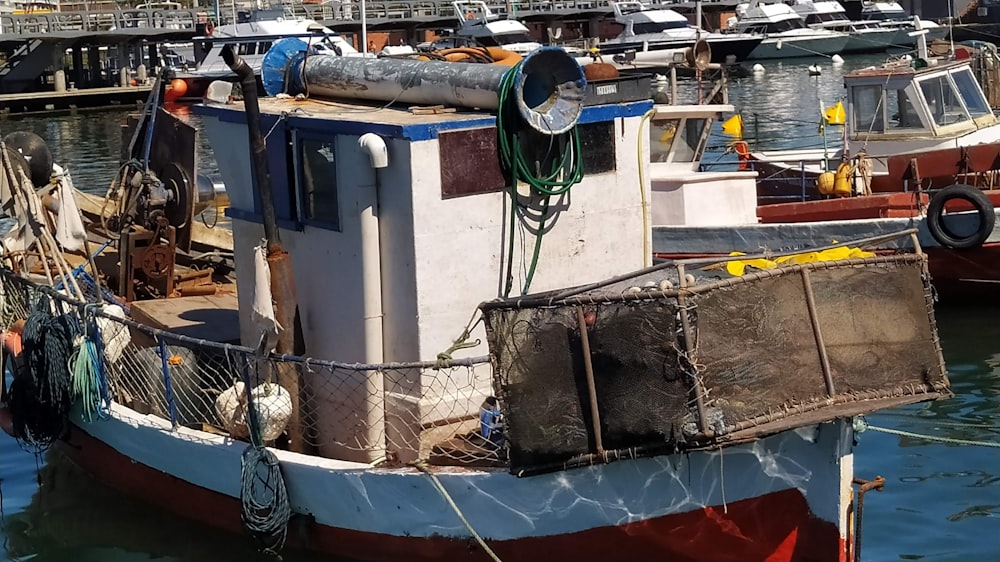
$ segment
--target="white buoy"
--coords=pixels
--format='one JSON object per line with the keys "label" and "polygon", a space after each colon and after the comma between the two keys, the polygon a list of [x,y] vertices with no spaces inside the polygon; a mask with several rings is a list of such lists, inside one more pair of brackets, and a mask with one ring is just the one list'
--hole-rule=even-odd
{"label": "white buoy", "polygon": [[752,68],[753,72],[758,73],[763,73],[765,72],[765,68],[762,64],[758,63],[755,63]]}
{"label": "white buoy", "polygon": [[817,65],[813,64],[808,67],[808,71],[810,76],[819,76],[821,73],[821,68]]}
{"label": "white buoy", "polygon": [[834,54],[831,58],[831,62],[836,65],[844,63],[844,59],[839,55],[838,54]]}

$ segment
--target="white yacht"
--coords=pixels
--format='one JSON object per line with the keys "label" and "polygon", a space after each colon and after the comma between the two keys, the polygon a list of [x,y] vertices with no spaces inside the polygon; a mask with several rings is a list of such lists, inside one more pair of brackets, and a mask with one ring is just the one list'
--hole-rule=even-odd
{"label": "white yacht", "polygon": [[910,34],[917,29],[927,30],[926,37],[928,42],[947,37],[950,29],[929,20],[924,20],[918,17],[910,15],[897,1],[872,1],[864,0],[861,13],[864,19],[877,21],[880,26],[897,32],[892,43],[908,48],[916,47],[916,37]]}
{"label": "white yacht", "polygon": [[490,47],[500,47],[523,55],[535,50],[543,45],[531,37],[529,29],[521,22],[493,12],[483,0],[461,0],[452,2],[459,25],[450,39]]}
{"label": "white yacht", "polygon": [[845,9],[839,1],[833,0],[791,0],[791,8],[803,18],[807,26],[816,29],[823,29],[847,33],[851,37],[843,50],[844,53],[862,53],[881,52],[898,45],[893,43],[897,35],[897,30],[882,26],[877,20],[849,20]]}
{"label": "white yacht", "polygon": [[816,29],[806,26],[804,19],[786,4],[766,4],[757,0],[747,3],[739,4],[736,9],[736,15],[727,22],[728,30],[732,32],[757,34],[763,37],[762,42],[750,53],[749,59],[770,59],[829,55],[841,53],[851,37],[846,33],[822,29]]}
{"label": "white yacht", "polygon": [[194,53],[190,55],[182,48],[175,46],[172,51],[182,59],[196,61],[193,69],[185,68],[177,69],[177,77],[186,81],[186,97],[200,97],[209,83],[214,80],[234,80],[235,76],[222,57],[223,48],[229,44],[259,78],[265,61],[265,56],[279,39],[297,37],[314,52],[335,54],[345,56],[361,56],[360,52],[336,32],[311,19],[288,16],[279,10],[260,10],[240,14],[236,22],[207,29],[205,37],[196,38],[193,44]]}
{"label": "white yacht", "polygon": [[648,59],[662,58],[664,50],[692,47],[698,39],[707,41],[711,48],[712,62],[723,63],[730,56],[734,57],[736,62],[745,60],[763,39],[760,35],[741,33],[712,33],[691,25],[686,17],[673,10],[659,7],[652,7],[637,0],[610,1],[617,22],[625,27],[617,37],[601,42],[600,49],[602,54],[614,55],[634,51],[636,61],[644,62]]}

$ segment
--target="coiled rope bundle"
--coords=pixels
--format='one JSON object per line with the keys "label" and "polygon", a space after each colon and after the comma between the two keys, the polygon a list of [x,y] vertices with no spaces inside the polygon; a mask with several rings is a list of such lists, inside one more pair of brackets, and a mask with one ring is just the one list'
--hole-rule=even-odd
{"label": "coiled rope bundle", "polygon": [[252,537],[261,552],[277,555],[283,547],[287,532],[287,525],[291,515],[291,510],[285,484],[278,459],[271,450],[264,447],[261,435],[260,421],[250,384],[249,377],[245,374],[244,386],[246,393],[247,414],[251,443],[244,451],[241,458],[241,518],[244,526]]}
{"label": "coiled rope bundle", "polygon": [[96,419],[106,419],[109,415],[110,395],[107,377],[107,367],[104,359],[103,342],[95,317],[90,313],[85,322],[85,332],[83,340],[74,352],[69,363],[72,369],[72,377],[74,396],[81,401],[83,420],[90,423]]}
{"label": "coiled rope bundle", "polygon": [[50,300],[45,297],[39,297],[26,320],[22,333],[23,347],[26,368],[12,383],[10,405],[14,436],[20,444],[41,453],[64,434],[68,426],[68,415],[73,403],[73,393],[68,363],[73,352],[73,341],[78,331],[73,318],[67,314],[53,315]]}

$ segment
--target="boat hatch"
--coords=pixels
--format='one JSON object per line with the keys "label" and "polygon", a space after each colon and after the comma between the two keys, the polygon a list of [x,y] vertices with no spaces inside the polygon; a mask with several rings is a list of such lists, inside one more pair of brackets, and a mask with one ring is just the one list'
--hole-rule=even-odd
{"label": "boat hatch", "polygon": [[705,149],[712,124],[722,111],[733,111],[732,106],[711,106],[716,109],[708,109],[709,106],[679,106],[659,105],[654,108],[655,112],[650,121],[650,161],[655,167],[659,164],[677,164],[695,171],[699,166]]}
{"label": "boat hatch", "polygon": [[929,72],[871,73],[856,79],[849,79],[847,86],[850,111],[850,139],[866,141],[882,136],[891,137],[906,136],[949,137],[995,123],[996,119],[981,88],[968,65],[963,64]]}

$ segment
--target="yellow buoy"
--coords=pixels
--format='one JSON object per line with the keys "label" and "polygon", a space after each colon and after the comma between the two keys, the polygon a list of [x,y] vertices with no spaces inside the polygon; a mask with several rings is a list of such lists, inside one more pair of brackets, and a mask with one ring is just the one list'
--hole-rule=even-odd
{"label": "yellow buoy", "polygon": [[823,172],[816,178],[816,186],[821,195],[829,195],[834,192],[835,176],[834,172]]}
{"label": "yellow buoy", "polygon": [[833,186],[833,194],[840,196],[849,196],[851,193],[851,177],[853,173],[853,167],[847,162],[843,162],[838,167],[835,176],[835,180]]}

